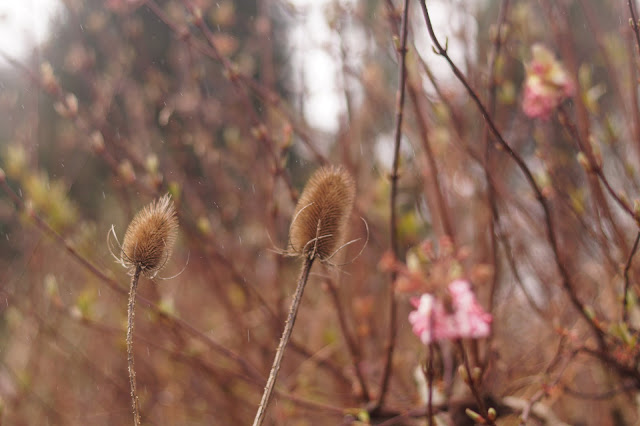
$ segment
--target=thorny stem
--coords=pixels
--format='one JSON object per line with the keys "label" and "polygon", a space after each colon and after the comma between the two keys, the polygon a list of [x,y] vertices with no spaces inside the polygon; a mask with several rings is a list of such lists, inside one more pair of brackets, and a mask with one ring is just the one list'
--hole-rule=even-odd
{"label": "thorny stem", "polygon": [[[202,238],[202,234],[194,233],[194,237],[201,239],[208,255],[212,256],[224,265],[232,276],[234,281],[243,288],[245,292],[249,293],[254,296],[259,303],[261,309],[267,313],[269,317],[274,329],[280,330],[281,325],[280,318],[274,311],[254,285],[250,284],[232,261],[223,254],[208,241]],[[337,379],[347,383],[348,380],[337,366],[325,359],[319,359],[318,365],[333,374]],[[292,338],[290,342],[290,348],[307,358],[312,358],[312,353],[299,342]]]}
{"label": "thorny stem", "polygon": [[294,298],[291,304],[287,320],[280,341],[263,395],[254,421],[253,426],[260,426],[264,420],[268,406],[276,381],[286,347],[291,335],[296,318],[298,310],[313,262],[314,256],[305,257],[300,277],[299,277]]}
{"label": "thorny stem", "polygon": [[631,267],[633,258],[638,248],[640,240],[640,230],[636,237],[632,248],[629,254],[624,270],[624,278],[625,284],[624,288],[622,305],[623,319],[624,322],[627,323],[629,318],[628,305],[628,294],[630,282],[629,277],[629,271]]}
{"label": "thorny stem", "polygon": [[[391,182],[390,205],[390,244],[393,254],[397,258],[399,254],[398,248],[396,203],[400,145],[402,134],[402,125],[404,109],[406,74],[406,59],[408,24],[408,12],[410,0],[405,0],[401,28],[401,40],[399,49],[400,65],[399,86],[397,94],[395,138],[393,164],[390,178]],[[387,392],[391,374],[393,353],[396,337],[396,318],[397,304],[395,298],[395,290],[394,285],[397,274],[392,271],[389,288],[389,318],[388,339],[385,348],[386,350],[379,395],[372,411],[378,411],[382,405]]]}
{"label": "thorny stem", "polygon": [[140,266],[137,266],[131,280],[131,284],[129,293],[128,310],[128,314],[127,335],[126,339],[127,347],[127,356],[130,387],[135,426],[140,426],[139,402],[136,387],[136,377],[134,364],[133,345],[134,318],[135,316],[135,304],[138,281],[142,270]]}
{"label": "thorny stem", "polygon": [[490,116],[486,108],[459,68],[454,64],[447,51],[440,43],[435,34],[429,15],[425,0],[420,0],[420,2],[428,32],[438,54],[446,60],[454,74],[463,85],[483,116],[491,131],[503,149],[515,162],[535,194],[537,200],[543,210],[547,236],[553,252],[555,261],[562,279],[562,284],[571,302],[587,323],[598,339],[600,345],[605,346],[604,333],[598,325],[590,316],[579,299],[571,283],[569,271],[560,258],[560,250],[553,221],[552,222],[551,210],[547,200],[544,196],[531,171],[520,155],[513,150],[503,137]]}

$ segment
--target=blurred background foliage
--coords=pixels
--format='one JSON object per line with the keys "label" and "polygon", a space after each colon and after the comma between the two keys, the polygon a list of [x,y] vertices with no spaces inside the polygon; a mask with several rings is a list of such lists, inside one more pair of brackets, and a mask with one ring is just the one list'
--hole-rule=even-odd
{"label": "blurred background foliage", "polygon": [[[142,279],[135,340],[138,388],[145,424],[248,424],[254,415],[284,320],[300,262],[281,256],[297,196],[307,177],[321,164],[343,164],[356,178],[358,191],[350,238],[365,238],[362,216],[369,225],[369,241],[361,257],[349,262],[361,250],[358,242],[340,255],[343,266],[315,266],[269,415],[272,424],[327,425],[378,422],[425,407],[413,371],[425,360],[425,349],[408,327],[409,294],[398,294],[398,324],[390,391],[382,413],[365,414],[380,384],[389,322],[389,275],[377,267],[389,243],[389,182],[398,80],[397,45],[401,3],[392,0],[326,1],[310,26],[298,27],[319,6],[276,0],[64,0],[49,41],[28,59],[0,69],[0,164],[21,202],[17,207],[6,191],[0,192],[0,418],[4,424],[110,425],[131,423],[125,349],[126,293],[129,277],[112,259],[105,242],[111,225],[120,238],[136,211],[160,195],[171,192],[179,212],[180,238],[166,275],[184,272],[169,281]],[[578,356],[577,345],[594,341],[562,290],[535,197],[511,159],[499,151],[485,164],[485,145],[494,146],[481,115],[441,58],[433,56],[418,2],[412,2],[398,210],[401,256],[425,239],[436,247],[427,271],[433,286],[442,286],[455,274],[472,279],[481,304],[494,314],[494,334],[489,341],[468,345],[484,372],[482,388],[499,410],[501,424],[517,424],[522,408],[507,398],[526,402],[545,388],[545,403],[567,424],[633,424],[638,418],[634,391],[614,392],[608,397],[587,397],[629,386],[625,378],[594,357]],[[630,332],[620,321],[624,266],[637,228],[576,159],[575,141],[560,120],[537,121],[526,118],[520,107],[525,67],[532,43],[541,42],[552,48],[578,84],[578,96],[565,107],[580,134],[601,157],[610,182],[631,205],[639,195],[638,167],[640,132],[637,87],[638,57],[624,1],[430,1],[439,38],[448,38],[452,55],[482,99],[496,98],[493,118],[509,143],[526,160],[551,204],[563,256],[580,298],[615,336]],[[469,395],[450,368],[461,361],[445,343],[438,350],[436,384],[452,424],[462,424]],[[314,80],[325,81],[327,72],[333,85],[325,87],[336,125],[317,126],[312,109]],[[497,35],[499,10],[507,3],[508,9],[494,72],[490,62]],[[635,365],[638,355],[635,345],[609,346],[612,353]],[[495,220],[487,203],[486,169],[491,172],[499,218]],[[331,67],[308,67],[308,57],[318,51],[330,59]],[[388,424],[425,424],[409,416]],[[493,258],[492,222],[499,241]],[[533,415],[530,424],[545,423]]]}

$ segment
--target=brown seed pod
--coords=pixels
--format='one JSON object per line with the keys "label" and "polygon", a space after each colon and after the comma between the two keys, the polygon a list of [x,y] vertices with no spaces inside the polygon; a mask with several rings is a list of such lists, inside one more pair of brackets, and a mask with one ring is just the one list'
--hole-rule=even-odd
{"label": "brown seed pod", "polygon": [[314,173],[306,185],[298,202],[290,229],[290,242],[292,254],[307,257],[315,257],[321,260],[327,260],[336,252],[343,240],[345,231],[355,198],[355,183],[347,171],[340,167],[323,167]]}
{"label": "brown seed pod", "polygon": [[128,226],[122,245],[121,256],[121,264],[132,271],[139,267],[144,275],[153,277],[163,268],[170,256],[177,236],[178,221],[174,204],[169,193],[143,208],[134,218]]}

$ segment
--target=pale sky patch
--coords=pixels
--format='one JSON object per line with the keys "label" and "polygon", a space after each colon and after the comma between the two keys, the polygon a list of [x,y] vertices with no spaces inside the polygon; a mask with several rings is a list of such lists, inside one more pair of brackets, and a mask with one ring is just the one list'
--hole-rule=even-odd
{"label": "pale sky patch", "polygon": [[[0,51],[18,59],[23,59],[38,45],[47,39],[51,28],[51,20],[55,13],[61,9],[62,5],[60,0],[1,0],[0,5]],[[5,61],[0,58],[0,65],[5,65]]]}

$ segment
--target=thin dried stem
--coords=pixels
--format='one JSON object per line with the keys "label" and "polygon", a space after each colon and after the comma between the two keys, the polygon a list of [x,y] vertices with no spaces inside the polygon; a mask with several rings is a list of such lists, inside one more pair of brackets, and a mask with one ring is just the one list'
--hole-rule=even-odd
{"label": "thin dried stem", "polygon": [[128,310],[127,339],[126,337],[127,349],[127,355],[130,389],[132,401],[132,406],[134,417],[134,426],[140,426],[140,422],[139,403],[136,386],[136,376],[134,363],[133,346],[133,339],[136,295],[138,282],[142,271],[141,267],[137,266],[132,277],[130,289],[129,293]]}
{"label": "thin dried stem", "polygon": [[336,286],[332,280],[328,279],[327,282],[327,287],[331,296],[331,298],[335,306],[340,326],[352,359],[354,368],[358,382],[361,388],[362,396],[365,401],[370,401],[371,399],[367,384],[360,364],[361,358],[361,353],[358,345],[349,330],[344,310],[342,306]]}
{"label": "thin dried stem", "polygon": [[466,372],[468,379],[468,385],[480,410],[481,414],[485,419],[487,424],[491,425],[495,425],[495,422],[489,418],[487,410],[483,399],[478,388],[478,384],[474,378],[470,366],[469,360],[467,355],[463,344],[461,340],[457,340],[457,345],[463,358],[463,362]]}
{"label": "thin dried stem", "polygon": [[[393,164],[390,176],[391,183],[390,202],[390,247],[396,259],[399,255],[397,228],[397,219],[396,204],[400,146],[402,134],[402,126],[404,110],[406,75],[406,60],[408,25],[408,12],[410,1],[405,0],[401,28],[401,42],[398,50],[400,63],[399,72],[399,86],[397,94]],[[391,374],[393,354],[397,331],[396,320],[397,303],[395,299],[395,290],[394,285],[397,275],[393,270],[391,274],[388,296],[389,304],[388,336],[385,348],[385,357],[379,395],[372,411],[378,411],[383,403],[387,392]]]}
{"label": "thin dried stem", "polygon": [[[433,407],[433,385],[434,375],[433,358],[434,354],[433,347],[433,343],[428,343],[428,359],[426,367],[426,374],[428,390],[427,410],[428,426],[434,426]],[[431,323],[433,327],[433,320]]]}
{"label": "thin dried stem", "polygon": [[[636,220],[635,212],[628,202],[624,200],[614,188],[604,174],[603,168],[594,156],[592,150],[581,138],[576,126],[570,119],[569,115],[562,106],[558,109],[559,113],[558,117],[560,124],[564,127],[577,144],[578,149],[586,155],[590,169],[589,171],[597,176],[609,194],[618,205],[631,219]],[[616,226],[615,225],[612,221],[612,226]]]}
{"label": "thin dried stem", "polygon": [[[444,196],[434,153],[430,143],[429,131],[427,123],[427,114],[421,103],[422,95],[418,89],[420,83],[414,79],[408,78],[406,89],[410,99],[427,163],[427,169],[424,173],[425,177],[425,184],[431,186],[435,197],[435,207],[429,206],[438,212],[440,223],[442,228],[441,232],[455,242],[455,234],[454,229],[449,212],[449,207]],[[401,19],[395,15],[392,1],[387,1],[387,7],[390,11],[389,16],[389,21],[393,29],[394,34],[400,37],[400,31]]]}
{"label": "thin dried stem", "polygon": [[[545,383],[540,390],[535,393],[529,400],[525,407],[523,409],[520,418],[519,426],[525,426],[532,411],[534,405],[540,401],[549,394],[549,390],[559,382],[570,363],[577,353],[577,351],[573,351],[567,358],[563,364],[559,369],[559,371],[554,379],[549,383]],[[545,370],[544,375],[548,374],[561,360],[561,358],[564,353],[564,348],[565,340],[561,339],[557,352]]]}
{"label": "thin dried stem", "polygon": [[[487,185],[487,202],[491,211],[492,216],[489,225],[488,233],[490,241],[490,253],[493,270],[488,309],[492,312],[499,278],[498,251],[498,239],[496,229],[497,225],[500,220],[496,197],[496,191],[491,178],[492,142],[490,138],[489,126],[485,124],[483,132],[484,145],[485,147],[483,168]],[[497,87],[495,74],[496,70],[496,64],[499,57],[503,42],[503,28],[506,23],[509,4],[509,0],[503,0],[500,7],[497,28],[489,62],[488,91],[488,111],[491,116],[495,116],[496,112],[496,91]]]}
{"label": "thin dried stem", "polygon": [[274,388],[286,347],[290,338],[302,297],[314,259],[313,255],[305,258],[294,296],[283,332],[265,388],[256,416],[254,420],[253,426],[259,426],[263,423],[271,396],[273,392]]}

